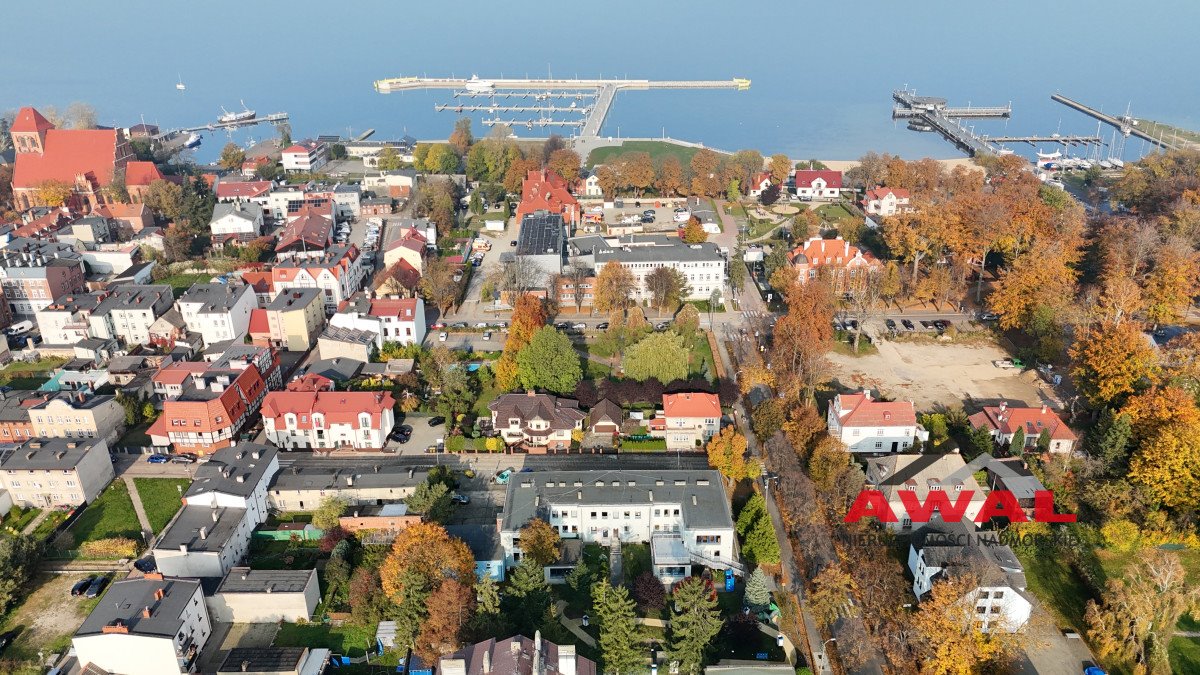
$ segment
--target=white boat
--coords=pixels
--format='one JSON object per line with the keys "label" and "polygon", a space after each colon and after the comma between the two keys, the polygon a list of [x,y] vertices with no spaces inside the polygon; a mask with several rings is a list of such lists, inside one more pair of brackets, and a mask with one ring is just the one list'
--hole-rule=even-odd
{"label": "white boat", "polygon": [[1123,160],[1116,158],[1110,158],[1108,161],[1116,168],[1123,168],[1124,164]]}
{"label": "white boat", "polygon": [[1049,168],[1056,165],[1062,156],[1061,151],[1056,151],[1049,153],[1037,152],[1037,166],[1045,168]]}
{"label": "white boat", "polygon": [[179,79],[179,80],[175,86],[176,89],[182,91],[186,90],[186,85],[182,82],[181,75]]}
{"label": "white boat", "polygon": [[242,101],[243,111],[237,112],[229,112],[222,107],[223,114],[216,120],[220,123],[227,123],[244,121],[254,119],[256,115],[255,111],[248,109]]}
{"label": "white boat", "polygon": [[1100,161],[1099,164],[1100,168],[1107,170],[1113,168],[1112,164],[1109,160],[1105,159]]}
{"label": "white boat", "polygon": [[202,137],[197,133],[192,132],[188,137],[184,143],[184,148],[193,148],[199,146],[201,143]]}
{"label": "white boat", "polygon": [[487,92],[492,92],[495,87],[494,82],[487,80],[480,80],[477,75],[473,75],[471,79],[467,81],[465,87],[468,92],[482,93]]}
{"label": "white boat", "polygon": [[1091,161],[1085,159],[1081,159],[1078,165],[1080,169],[1086,170],[1090,169],[1093,165]]}

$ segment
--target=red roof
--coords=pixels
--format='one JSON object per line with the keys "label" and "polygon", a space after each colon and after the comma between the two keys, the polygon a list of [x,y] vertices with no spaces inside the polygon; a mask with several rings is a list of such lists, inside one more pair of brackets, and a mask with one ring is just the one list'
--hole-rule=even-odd
{"label": "red roof", "polygon": [[973,427],[996,430],[1005,435],[1015,433],[1017,429],[1023,429],[1026,439],[1039,437],[1043,429],[1048,429],[1053,440],[1077,440],[1077,436],[1057,415],[1046,406],[1038,408],[1013,408],[1006,405],[1002,407],[996,406],[987,407],[969,418]]}
{"label": "red roof", "polygon": [[10,128],[12,132],[22,133],[33,132],[39,132],[54,128],[53,124],[39,112],[35,109],[31,107],[23,107],[18,112]]}
{"label": "red roof", "polygon": [[158,168],[153,162],[145,161],[131,161],[126,164],[125,175],[126,185],[139,186],[147,186],[154,181],[164,179],[164,176]]}
{"label": "red roof", "polygon": [[259,294],[268,293],[273,293],[273,286],[271,273],[268,271],[244,271],[241,275],[244,282],[248,285],[252,287],[255,292]]}
{"label": "red roof", "polygon": [[371,429],[382,428],[382,412],[394,408],[395,400],[390,392],[330,392],[285,391],[267,393],[262,408],[262,416],[274,419],[277,428],[285,428],[285,415],[290,413],[296,416],[296,427],[300,429],[313,429],[313,413],[323,415],[326,428],[333,424],[347,424],[357,428],[360,413],[370,414]]}
{"label": "red roof", "polygon": [[664,418],[721,418],[721,412],[719,400],[716,394],[697,392],[686,392],[688,393],[663,394],[663,400]]}
{"label": "red roof", "polygon": [[119,219],[135,217],[144,217],[149,216],[149,208],[144,204],[121,204],[104,204],[97,207],[94,213],[105,217]]}
{"label": "red roof", "polygon": [[286,391],[305,392],[334,391],[335,389],[333,380],[314,373],[310,373],[293,380],[286,385]]}
{"label": "red roof", "polygon": [[843,179],[841,171],[821,170],[813,170],[795,170],[795,184],[797,188],[810,188],[815,179],[820,178],[824,180],[828,188],[841,188]]}
{"label": "red roof", "polygon": [[55,210],[18,227],[12,233],[12,237],[36,237],[59,229],[67,224],[70,220],[68,214],[62,210]]}
{"label": "red roof", "polygon": [[567,221],[578,219],[580,211],[579,204],[571,194],[565,180],[555,172],[545,169],[539,169],[528,173],[522,184],[522,197],[516,211],[516,217],[518,224],[524,216],[543,209],[556,214],[562,214]]}
{"label": "red roof", "polygon": [[764,182],[770,181],[772,174],[769,172],[760,172],[752,178],[751,185],[753,189],[762,189]]}
{"label": "red roof", "polygon": [[248,333],[252,335],[268,335],[270,331],[269,321],[267,313],[265,309],[252,309],[248,327]]}
{"label": "red roof", "polygon": [[160,369],[152,378],[153,383],[168,385],[182,385],[192,375],[205,372],[211,364],[204,362],[181,361],[171,363]]}
{"label": "red roof", "polygon": [[905,189],[882,187],[868,190],[865,195],[866,201],[872,201],[884,198],[889,194],[894,194],[897,199],[909,199],[909,192]]}
{"label": "red roof", "polygon": [[380,274],[373,285],[377,288],[383,284],[388,278],[393,278],[403,287],[410,290],[415,290],[420,282],[421,274],[418,270],[405,260],[400,260]]}
{"label": "red roof", "polygon": [[302,243],[315,249],[322,249],[328,246],[331,240],[330,235],[333,223],[331,219],[319,214],[309,207],[305,207],[298,212],[298,217],[291,221],[281,232],[275,250],[279,251]]}
{"label": "red roof", "polygon": [[861,250],[839,237],[832,239],[825,239],[815,236],[788,253],[793,265],[807,265],[811,267],[831,266],[838,267],[850,265],[852,261],[859,260],[858,264],[877,264],[877,260],[867,251]]}
{"label": "red roof", "polygon": [[43,153],[25,152],[17,154],[12,184],[14,188],[32,188],[47,180],[58,180],[73,186],[78,175],[83,175],[94,186],[102,186],[111,183],[116,166],[118,131],[111,129],[76,130],[64,130],[49,128],[45,133]]}
{"label": "red roof", "polygon": [[411,321],[417,318],[417,298],[405,298],[403,299],[374,299],[370,301],[370,307],[368,314],[375,317],[393,317],[402,321]]}
{"label": "red roof", "polygon": [[229,182],[221,181],[216,184],[215,192],[218,199],[229,199],[240,198],[247,199],[259,197],[269,193],[272,185],[269,181]]}
{"label": "red roof", "polygon": [[840,422],[843,427],[911,427],[916,425],[916,417],[913,402],[885,402],[873,400],[868,392],[839,396]]}

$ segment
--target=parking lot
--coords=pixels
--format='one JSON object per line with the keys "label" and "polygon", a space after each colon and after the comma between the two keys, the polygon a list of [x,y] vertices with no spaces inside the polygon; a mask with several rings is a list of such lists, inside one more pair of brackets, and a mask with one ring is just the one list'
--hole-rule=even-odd
{"label": "parking lot", "polygon": [[411,455],[425,454],[426,447],[437,444],[438,440],[443,438],[446,432],[445,423],[430,427],[428,421],[433,415],[413,414],[405,414],[403,419],[397,422],[397,426],[403,424],[412,427],[412,433],[409,441],[402,445],[393,440],[388,441],[387,448],[400,454]]}
{"label": "parking lot", "polygon": [[[675,208],[687,208],[686,199],[666,200],[657,200],[649,198],[644,200],[624,200],[621,207],[607,208],[598,205],[584,208],[584,227],[586,227],[588,219],[599,215],[603,217],[603,222],[612,225],[641,225],[645,231],[673,231],[687,221],[675,222]],[[641,217],[653,215],[652,219]]]}

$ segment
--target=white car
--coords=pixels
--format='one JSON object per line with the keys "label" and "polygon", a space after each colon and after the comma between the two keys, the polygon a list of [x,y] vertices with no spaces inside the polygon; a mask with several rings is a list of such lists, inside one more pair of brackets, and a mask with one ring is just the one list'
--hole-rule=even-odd
{"label": "white car", "polygon": [[32,321],[25,320],[13,324],[4,330],[7,335],[19,335],[28,332],[34,328],[34,325]]}
{"label": "white car", "polygon": [[447,332],[443,331],[441,333],[440,331],[438,338],[439,342],[446,342],[448,337],[448,336]]}
{"label": "white car", "polygon": [[492,332],[490,331],[485,331],[483,335],[483,340],[487,341],[491,341]]}
{"label": "white car", "polygon": [[477,328],[488,328],[490,325],[486,322],[479,322],[475,324],[476,329]]}

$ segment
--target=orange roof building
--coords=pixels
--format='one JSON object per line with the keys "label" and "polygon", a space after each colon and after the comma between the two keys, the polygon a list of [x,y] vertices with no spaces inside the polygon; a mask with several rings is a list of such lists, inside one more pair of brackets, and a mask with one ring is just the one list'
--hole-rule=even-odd
{"label": "orange roof building", "polygon": [[352,448],[357,449],[382,449],[395,424],[395,400],[390,392],[288,391],[278,391],[267,394],[262,409],[262,416],[268,441],[283,449],[307,448],[322,449]]}
{"label": "orange roof building", "polygon": [[19,110],[9,131],[16,154],[12,185],[15,205],[22,210],[37,206],[48,205],[40,187],[48,181],[58,181],[70,187],[67,204],[80,209],[90,209],[105,201],[99,190],[111,183],[118,170],[123,169],[132,157],[130,146],[119,129],[59,129],[31,106]]}
{"label": "orange roof building", "polygon": [[[182,378],[178,394],[165,399],[161,416],[147,430],[155,445],[172,445],[175,452],[193,452],[199,454],[209,454],[230,446],[239,431],[258,414],[263,399],[267,392],[267,385],[255,364],[251,364],[240,370],[208,367],[197,372],[194,366],[173,368],[169,379]],[[161,371],[155,378],[155,387],[157,391],[162,375]],[[196,364],[201,367],[213,364]]]}
{"label": "orange roof building", "polygon": [[1024,438],[1024,447],[1036,447],[1043,433],[1048,434],[1049,444],[1048,451],[1056,453],[1070,453],[1078,439],[1077,435],[1066,425],[1056,413],[1044,405],[1040,407],[1010,407],[1003,401],[997,406],[988,406],[978,413],[970,416],[969,420],[973,428],[989,430],[996,442],[1002,444],[1011,444],[1017,431],[1022,431]]}
{"label": "orange roof building", "polygon": [[663,410],[662,423],[650,425],[652,435],[660,435],[665,437],[668,450],[692,450],[704,444],[719,431],[722,414],[719,399],[716,394],[700,392],[683,392],[663,395]]}
{"label": "orange roof building", "polygon": [[827,415],[828,433],[842,442],[850,452],[873,453],[908,452],[916,440],[927,440],[928,434],[917,422],[914,404],[910,401],[887,402],[873,399],[869,391],[865,390],[857,394],[838,395],[831,401]]}
{"label": "orange roof building", "polygon": [[556,173],[547,169],[539,169],[528,173],[522,184],[521,200],[516,209],[515,222],[520,223],[525,216],[543,210],[555,214],[562,215],[564,222],[577,223],[580,217],[580,205],[572,194],[566,181]]}
{"label": "orange roof building", "polygon": [[881,262],[868,252],[853,245],[839,237],[832,239],[814,237],[793,249],[788,255],[789,260],[796,271],[798,281],[802,283],[815,278],[822,273],[827,273],[836,293],[839,292],[861,275],[881,267]]}

